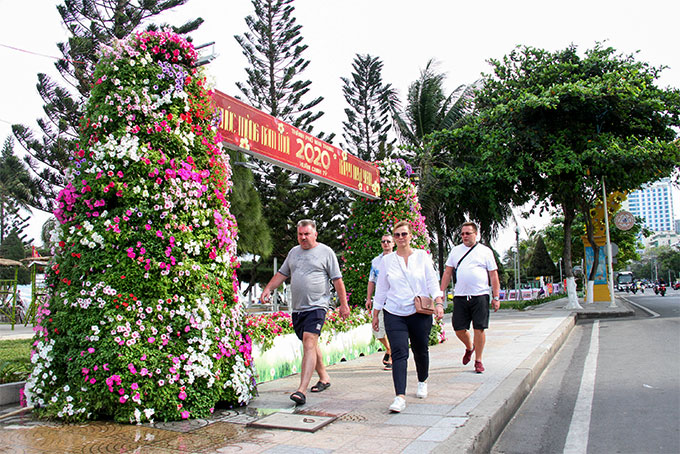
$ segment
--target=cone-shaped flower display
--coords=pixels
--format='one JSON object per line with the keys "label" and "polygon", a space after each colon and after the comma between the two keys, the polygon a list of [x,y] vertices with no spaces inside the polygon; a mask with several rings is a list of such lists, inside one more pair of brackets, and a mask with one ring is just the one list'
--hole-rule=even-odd
{"label": "cone-shaped flower display", "polygon": [[94,75],[95,81],[82,123],[80,142],[67,176],[70,184],[60,193],[55,214],[62,225],[54,232],[59,245],[48,276],[49,297],[40,308],[33,358],[34,368],[26,387],[27,400],[40,415],[72,421],[109,417],[119,421],[137,422],[207,417],[219,401],[233,406],[249,402],[254,388],[250,340],[242,329],[242,308],[236,293],[236,223],[229,210],[231,166],[218,144],[215,125],[218,121],[202,71],[194,67],[197,55],[191,44],[174,33],[162,31],[139,33],[104,50]]}
{"label": "cone-shaped flower display", "polygon": [[412,247],[427,249],[429,239],[424,217],[422,216],[416,188],[410,179],[411,167],[402,159],[387,159],[377,162],[380,173],[380,199],[376,200],[361,198],[355,201],[352,206],[352,211],[346,225],[344,240],[345,248],[343,278],[349,295],[349,304],[354,307],[365,303],[371,260],[382,252],[380,241],[382,235],[391,234],[393,225],[402,220],[410,222],[413,230]]}

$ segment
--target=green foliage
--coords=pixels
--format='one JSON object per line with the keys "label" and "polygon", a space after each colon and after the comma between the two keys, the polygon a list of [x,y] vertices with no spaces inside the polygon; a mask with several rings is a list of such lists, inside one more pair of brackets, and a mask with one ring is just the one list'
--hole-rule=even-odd
{"label": "green foliage", "polygon": [[[648,236],[652,233],[644,227],[644,221],[638,217],[634,226],[628,231],[619,230],[610,222],[610,233],[611,241],[619,247],[619,252],[616,257],[617,261],[613,266],[615,271],[624,270],[629,263],[640,260],[638,250],[642,248],[642,243],[638,240],[638,236]],[[551,219],[551,223],[539,232],[545,239],[546,247],[552,257],[562,257],[564,246],[564,217],[556,216]],[[582,237],[585,233],[583,216],[580,212],[576,217],[571,227],[572,266],[580,264],[584,256],[584,248]]]}
{"label": "green foliage", "polygon": [[38,415],[70,421],[104,418],[133,423],[208,417],[216,404],[243,405],[253,397],[254,383],[250,341],[242,326],[242,306],[236,298],[236,225],[230,213],[228,195],[232,186],[229,161],[220,148],[215,126],[217,116],[203,70],[195,67],[197,52],[187,40],[167,30],[159,32],[143,32],[103,50],[81,129],[81,146],[74,151],[72,166],[67,169],[68,185],[59,193],[55,215],[60,223],[55,261],[46,277],[50,294],[38,311],[36,340],[37,362],[26,387],[27,404],[36,406]]}
{"label": "green foliage", "polygon": [[0,384],[20,381],[24,381],[29,375],[32,368],[30,360],[31,339],[12,339],[10,340],[0,340]]}
{"label": "green foliage", "polygon": [[[58,191],[68,183],[64,174],[76,145],[80,120],[83,116],[84,100],[88,97],[94,84],[93,74],[99,55],[99,49],[117,39],[125,38],[151,17],[187,2],[189,0],[154,0],[115,2],[95,2],[91,0],[68,0],[56,7],[63,22],[63,28],[70,33],[68,41],[56,44],[63,57],[54,64],[69,88],[63,87],[47,75],[39,73],[37,89],[44,102],[45,119],[36,120],[44,137],[37,138],[29,128],[23,125],[12,125],[14,135],[28,153],[27,161],[31,169],[39,176],[40,198],[32,200],[31,206],[50,212]],[[188,33],[196,29],[203,21],[199,18],[174,29],[178,33]]]}
{"label": "green foliage", "polygon": [[[19,261],[25,257],[24,245],[21,241],[16,231],[13,231],[0,245],[0,257],[17,261]],[[22,266],[18,268],[17,283],[20,285],[30,284],[30,272],[26,267]],[[10,267],[2,266],[0,269],[0,279],[14,279],[15,275],[16,267]]]}
{"label": "green foliage", "polygon": [[[565,234],[564,243],[565,275],[572,277],[571,227],[577,213],[588,214],[600,198],[603,178],[610,193],[631,191],[645,183],[669,175],[680,160],[680,150],[672,142],[676,136],[675,130],[680,124],[680,92],[676,89],[660,89],[655,84],[661,69],[636,61],[633,56],[622,56],[598,44],[580,57],[574,46],[554,52],[527,47],[519,47],[501,60],[491,60],[493,74],[485,77],[483,86],[476,98],[476,116],[467,129],[459,133],[459,143],[468,143],[469,151],[481,157],[480,164],[489,168],[489,175],[506,181],[506,189],[498,194],[510,194],[510,200],[519,205],[531,197],[541,201],[543,208],[558,208],[564,217]],[[588,235],[593,236],[592,226],[584,215]]]}
{"label": "green foliage", "polygon": [[350,216],[347,222],[344,236],[343,279],[351,306],[363,305],[366,297],[369,273],[372,259],[381,253],[380,238],[386,234],[391,234],[393,225],[402,220],[410,221],[413,232],[412,247],[426,249],[429,241],[424,218],[421,214],[415,187],[409,179],[411,168],[402,160],[385,159],[379,163],[381,189],[380,200],[370,200],[362,197],[353,203]]}
{"label": "green foliage", "polygon": [[352,65],[354,71],[351,79],[342,77],[343,85],[343,94],[350,107],[345,109],[347,120],[343,122],[343,137],[346,143],[342,148],[363,160],[370,161],[383,160],[391,149],[395,141],[388,142],[388,133],[391,128],[390,112],[396,103],[396,90],[392,88],[390,84],[382,84],[382,70],[383,64],[378,57],[357,54]]}
{"label": "green foliage", "polygon": [[528,270],[528,277],[551,276],[556,276],[557,270],[546,248],[543,238],[539,235],[536,242],[531,258]]}
{"label": "green foliage", "polygon": [[15,155],[12,137],[7,137],[3,145],[0,157],[0,243],[13,231],[22,232],[28,223],[28,216],[22,216],[21,210],[27,210],[30,206],[35,205],[41,189],[37,180],[33,178],[22,161]]}
{"label": "green foliage", "polygon": [[[253,182],[253,175],[249,168],[238,165],[233,165],[233,184],[231,199],[231,210],[237,221],[239,228],[239,236],[237,248],[238,255],[251,254],[267,258],[271,254],[273,246],[271,234],[262,210],[262,204]],[[229,153],[232,162],[244,162],[244,156],[240,153],[233,152]]]}

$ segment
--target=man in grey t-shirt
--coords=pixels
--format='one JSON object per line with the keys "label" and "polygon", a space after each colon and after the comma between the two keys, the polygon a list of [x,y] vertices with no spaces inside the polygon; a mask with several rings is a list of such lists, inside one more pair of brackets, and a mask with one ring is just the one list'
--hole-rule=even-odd
{"label": "man in grey t-shirt", "polygon": [[279,270],[264,288],[260,299],[264,303],[269,301],[272,290],[278,288],[286,279],[291,278],[293,323],[296,334],[303,342],[303,354],[299,388],[289,397],[299,406],[306,402],[306,393],[313,371],[316,370],[320,380],[311,388],[311,392],[321,392],[330,386],[330,378],[325,367],[318,341],[321,330],[325,320],[326,311],[330,308],[330,289],[329,280],[332,280],[340,302],[339,315],[346,319],[350,311],[347,301],[345,288],[337,259],[334,253],[328,246],[317,242],[316,223],[311,220],[300,220],[297,225],[297,237],[299,245],[290,250],[286,259]]}

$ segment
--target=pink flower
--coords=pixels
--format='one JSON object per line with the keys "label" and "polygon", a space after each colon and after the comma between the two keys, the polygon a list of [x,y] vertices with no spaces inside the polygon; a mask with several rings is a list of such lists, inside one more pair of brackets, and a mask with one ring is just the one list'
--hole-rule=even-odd
{"label": "pink flower", "polygon": [[122,404],[124,404],[127,400],[128,399],[124,396],[122,396],[119,398],[119,402]]}
{"label": "pink flower", "polygon": [[182,419],[188,419],[189,417],[189,411],[184,410],[181,414]]}
{"label": "pink flower", "polygon": [[181,400],[185,400],[187,396],[186,392],[183,390],[178,394],[178,398]]}

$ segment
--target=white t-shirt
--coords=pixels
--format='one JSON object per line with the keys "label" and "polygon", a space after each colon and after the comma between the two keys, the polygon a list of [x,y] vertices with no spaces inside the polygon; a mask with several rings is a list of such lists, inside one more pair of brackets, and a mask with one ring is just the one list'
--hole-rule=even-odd
{"label": "white t-shirt", "polygon": [[383,257],[378,269],[378,275],[373,309],[378,310],[384,309],[392,314],[402,316],[408,316],[416,312],[413,300],[416,295],[429,296],[433,298],[439,297],[443,294],[439,287],[439,277],[434,269],[431,256],[425,251],[420,249],[413,249],[413,253],[408,258],[408,266],[406,266],[404,258],[394,252]]}
{"label": "white t-shirt", "polygon": [[[477,243],[476,247],[462,260],[456,274],[457,281],[454,288],[454,296],[474,296],[488,294],[490,289],[488,272],[498,269],[492,249],[484,245]],[[459,261],[470,249],[462,243],[452,249],[447,259],[446,266],[455,268]]]}

